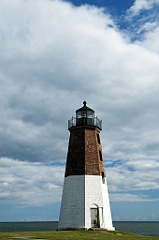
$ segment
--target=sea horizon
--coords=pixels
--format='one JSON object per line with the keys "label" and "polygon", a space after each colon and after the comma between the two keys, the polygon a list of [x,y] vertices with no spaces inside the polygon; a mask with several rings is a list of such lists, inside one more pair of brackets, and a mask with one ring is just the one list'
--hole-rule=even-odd
{"label": "sea horizon", "polygon": [[[4,222],[0,221],[0,232],[24,232],[43,231],[56,231],[58,226],[59,221],[41,220],[35,221],[31,220],[33,221],[20,221]],[[138,234],[148,236],[159,236],[159,221],[113,221],[113,225],[115,229],[116,230]]]}
{"label": "sea horizon", "polygon": [[[6,222],[10,223],[8,222],[59,222],[59,220],[21,220],[7,221],[2,221],[4,220],[0,221],[0,223]],[[159,220],[112,220],[112,222],[159,222]]]}

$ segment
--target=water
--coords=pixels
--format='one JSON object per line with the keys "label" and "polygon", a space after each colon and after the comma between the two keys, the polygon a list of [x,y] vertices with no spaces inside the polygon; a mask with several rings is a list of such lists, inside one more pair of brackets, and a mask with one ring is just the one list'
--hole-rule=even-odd
{"label": "water", "polygon": [[141,222],[137,222],[133,221],[135,222],[115,222],[113,223],[116,230],[120,230],[122,231],[135,233],[147,236],[159,236],[159,222],[146,222],[142,221],[144,222],[139,221]]}
{"label": "water", "polygon": [[36,222],[0,222],[0,232],[16,232],[39,231],[55,231],[57,229],[58,223],[59,222],[43,221],[40,221]]}
{"label": "water", "polygon": [[[47,221],[43,222],[0,222],[0,232],[14,232],[41,231],[55,231],[57,228],[58,222],[50,222],[52,221],[46,222]],[[159,236],[159,222],[113,222],[114,227],[118,230],[135,233],[148,236]]]}

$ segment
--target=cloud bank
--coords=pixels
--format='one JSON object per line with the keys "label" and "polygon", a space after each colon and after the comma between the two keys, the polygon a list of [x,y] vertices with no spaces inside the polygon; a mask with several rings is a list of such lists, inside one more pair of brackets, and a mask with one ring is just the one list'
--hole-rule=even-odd
{"label": "cloud bank", "polygon": [[57,166],[43,165],[39,163],[32,163],[14,160],[6,158],[1,158],[1,166],[0,173],[1,177],[0,184],[0,203],[9,203],[11,202],[18,205],[22,207],[29,206],[39,206],[50,203],[54,204],[60,200],[62,188],[64,167]]}
{"label": "cloud bank", "polygon": [[[17,160],[13,160],[8,158],[1,158],[1,164],[0,173],[1,177],[0,182],[0,204],[4,203],[7,204],[11,203],[16,205],[20,207],[31,206],[40,206],[52,203],[53,204],[61,200],[61,196],[63,184],[64,166],[65,165],[59,166],[51,164],[34,163],[21,161]],[[106,167],[111,201],[129,201],[137,202],[150,201],[158,201],[159,199],[157,195],[152,198],[149,194],[148,190],[158,190],[159,186],[159,179],[158,175],[159,167],[159,161],[146,159],[146,164],[145,159],[141,160],[141,159],[135,161],[131,160],[123,162],[121,161],[107,161]],[[138,191],[143,191],[142,194]],[[149,180],[151,177],[151,181]]]}
{"label": "cloud bank", "polygon": [[[103,120],[102,140],[104,157],[115,164],[108,168],[109,183],[112,196],[112,200],[121,200],[147,201],[151,199],[144,193],[129,192],[130,185],[133,191],[147,191],[151,189],[157,190],[159,186],[159,180],[157,176],[158,167],[159,131],[158,123],[159,115],[158,101],[159,80],[158,24],[156,20],[147,21],[147,29],[143,39],[139,39],[133,42],[128,34],[119,29],[109,14],[105,14],[102,9],[89,6],[76,7],[67,2],[43,0],[36,1],[8,0],[0,0],[0,50],[1,54],[0,63],[0,108],[1,112],[0,125],[0,147],[1,183],[1,202],[12,200],[24,204],[41,204],[60,200],[61,187],[68,142],[67,121],[81,105],[83,100],[87,100],[89,106],[95,110],[97,116]],[[157,4],[159,1],[136,1],[130,10],[136,14],[142,9],[152,8],[152,2]],[[120,159],[124,163],[120,166],[116,166],[116,161]],[[45,189],[47,196],[43,198],[43,189]],[[16,185],[15,194],[12,190],[13,185]],[[155,28],[148,27],[154,23]],[[157,201],[155,196],[152,200]],[[27,189],[31,189],[30,194]]]}

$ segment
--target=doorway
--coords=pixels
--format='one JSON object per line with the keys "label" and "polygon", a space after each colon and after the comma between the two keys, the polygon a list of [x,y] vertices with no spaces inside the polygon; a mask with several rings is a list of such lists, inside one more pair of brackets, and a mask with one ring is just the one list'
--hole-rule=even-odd
{"label": "doorway", "polygon": [[91,227],[94,228],[99,228],[100,227],[99,216],[99,208],[91,208]]}

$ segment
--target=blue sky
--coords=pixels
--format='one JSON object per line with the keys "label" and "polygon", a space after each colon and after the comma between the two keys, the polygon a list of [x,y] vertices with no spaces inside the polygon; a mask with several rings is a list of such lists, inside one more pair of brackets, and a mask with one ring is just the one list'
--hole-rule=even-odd
{"label": "blue sky", "polygon": [[124,12],[129,9],[133,4],[136,1],[132,0],[124,0],[120,1],[112,0],[92,0],[94,1],[90,0],[86,1],[74,0],[76,1],[67,1],[72,3],[76,6],[79,6],[87,4],[93,6],[104,8],[105,11],[110,14],[115,16],[115,17],[126,13]]}
{"label": "blue sky", "polygon": [[63,183],[63,179],[69,134],[67,127],[67,121],[82,104],[83,100],[87,101],[89,107],[95,110],[96,114],[103,122],[103,128],[101,135],[113,220],[159,220],[159,128],[158,124],[159,114],[159,97],[158,93],[159,87],[159,19],[158,15],[159,7],[159,0],[115,0],[81,1],[21,0],[0,0],[0,7],[0,103],[1,114],[0,123],[0,221],[58,220]]}

